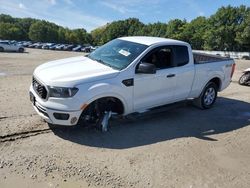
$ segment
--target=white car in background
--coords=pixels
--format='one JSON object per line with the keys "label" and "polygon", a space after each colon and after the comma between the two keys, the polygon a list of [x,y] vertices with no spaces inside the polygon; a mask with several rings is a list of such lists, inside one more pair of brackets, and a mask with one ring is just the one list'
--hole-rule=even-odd
{"label": "white car in background", "polygon": [[12,43],[8,41],[0,41],[0,52],[10,51],[19,52],[24,52],[24,47],[23,47],[20,45],[13,43]]}

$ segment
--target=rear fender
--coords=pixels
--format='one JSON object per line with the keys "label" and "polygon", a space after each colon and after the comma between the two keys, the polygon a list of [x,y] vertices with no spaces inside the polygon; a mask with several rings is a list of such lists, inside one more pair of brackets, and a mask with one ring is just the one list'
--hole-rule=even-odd
{"label": "rear fender", "polygon": [[215,75],[211,76],[210,75],[209,80],[208,78],[206,83],[205,81],[199,91],[198,93],[197,91],[197,96],[195,96],[195,98],[200,96],[202,93],[202,92],[207,84],[212,80],[212,79],[217,78],[220,80],[220,88],[218,88],[218,91],[222,90],[221,89],[221,84],[223,79],[221,78],[223,77],[218,74]]}

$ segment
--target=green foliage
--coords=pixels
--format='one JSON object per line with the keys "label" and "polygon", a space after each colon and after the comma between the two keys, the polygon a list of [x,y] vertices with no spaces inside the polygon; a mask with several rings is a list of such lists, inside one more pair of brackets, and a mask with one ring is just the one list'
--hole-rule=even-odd
{"label": "green foliage", "polygon": [[29,36],[28,36],[31,24],[32,25],[35,21],[36,23],[36,20],[31,18],[25,18],[21,19],[18,19],[16,23],[16,25],[18,25],[21,29],[23,33],[23,37],[22,40],[29,40]]}
{"label": "green foliage", "polygon": [[21,18],[14,18],[8,15],[2,14],[0,14],[0,38],[4,39],[17,40],[27,40],[29,39],[28,35],[29,29],[32,23],[33,23],[38,20],[34,19],[28,18],[19,19]]}
{"label": "green foliage", "polygon": [[29,33],[29,38],[34,41],[47,42],[54,42],[58,41],[58,34],[57,29],[58,31],[57,25],[44,21],[36,21],[30,26]]}
{"label": "green foliage", "polygon": [[70,41],[72,43],[82,44],[86,44],[91,42],[91,38],[90,33],[89,35],[85,29],[74,29],[76,30],[71,30],[69,33],[69,37],[68,41]]}
{"label": "green foliage", "polygon": [[29,40],[43,42],[51,42],[66,43],[70,43],[85,44],[92,43],[92,36],[88,33],[87,33],[85,29],[77,29],[71,30],[67,28],[62,27],[50,22],[29,18],[14,18],[8,15],[0,14],[0,39],[19,40]]}
{"label": "green foliage", "polygon": [[[247,17],[250,13],[250,8],[245,6],[236,7],[226,6],[228,7],[223,7],[219,9],[216,13],[209,18],[208,23],[208,28],[205,34],[204,39],[205,42],[204,47],[205,49],[214,50],[231,50],[235,51],[240,50],[242,49],[242,45],[239,43],[240,37],[239,37],[237,41],[237,35],[240,36],[243,30],[249,25],[249,21],[247,25],[246,20]],[[243,24],[246,23],[245,25]]]}
{"label": "green foliage", "polygon": [[156,23],[145,25],[144,26],[140,32],[139,30],[139,35],[146,36],[152,36],[161,37],[165,37],[165,36],[167,32],[167,24],[158,22]]}
{"label": "green foliage", "polygon": [[65,43],[66,43],[66,36],[65,38],[67,31],[67,29],[60,27],[58,30],[58,42]]}
{"label": "green foliage", "polygon": [[9,15],[1,14],[0,15],[0,22],[7,23],[15,23],[15,19]]}
{"label": "green foliage", "polygon": [[247,16],[244,20],[236,35],[236,40],[239,44],[244,50],[249,50],[250,48],[250,14],[249,12]]}
{"label": "green foliage", "polygon": [[182,39],[191,44],[193,49],[203,49],[204,45],[204,35],[206,31],[207,27],[207,22],[208,22],[206,18],[204,17],[197,17],[197,18],[193,20],[189,23],[186,23],[183,28],[181,35]]}
{"label": "green foliage", "polygon": [[106,29],[106,27],[109,25],[104,25],[106,26],[100,27],[92,31],[91,32],[92,39],[94,44],[96,45],[100,45],[104,43],[102,35]]}
{"label": "green foliage", "polygon": [[0,38],[4,39],[15,40],[21,40],[23,38],[24,34],[21,28],[18,26],[14,24],[10,23],[6,23],[0,22]]}
{"label": "green foliage", "polygon": [[166,33],[165,37],[179,40],[183,40],[183,35],[182,35],[184,28],[187,23],[185,20],[173,19],[175,20],[170,20],[168,23],[167,29],[167,33]]}
{"label": "green foliage", "polygon": [[131,36],[138,35],[140,30],[144,27],[144,24],[139,21],[139,19],[133,18],[129,18],[129,19],[117,21],[115,21],[110,24],[106,25],[105,29],[95,30],[93,32],[95,35],[96,40],[98,37],[100,40],[100,42],[95,41],[100,44],[103,44],[113,39],[124,36]]}
{"label": "green foliage", "polygon": [[124,20],[115,21],[107,24],[94,30],[89,33],[87,33],[85,29],[68,29],[49,22],[28,18],[14,18],[8,15],[0,14],[0,39],[23,40],[29,40],[45,42],[72,43],[101,45],[115,38],[125,36],[152,36],[170,38],[186,41],[192,45],[193,49],[219,50],[250,51],[250,7],[242,6],[238,7],[231,7],[233,6],[222,7],[214,14],[208,18],[204,17],[198,17],[189,22],[185,20],[175,19],[171,20],[167,23],[159,23],[161,22],[145,24],[136,18],[131,18]]}

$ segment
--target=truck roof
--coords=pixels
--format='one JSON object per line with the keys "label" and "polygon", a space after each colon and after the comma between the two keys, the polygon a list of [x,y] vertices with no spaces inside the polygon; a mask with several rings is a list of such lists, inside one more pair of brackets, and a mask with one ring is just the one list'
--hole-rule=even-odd
{"label": "truck roof", "polygon": [[134,36],[132,37],[123,37],[119,38],[119,39],[133,42],[146,45],[150,46],[151,45],[161,43],[166,43],[180,45],[187,45],[188,43],[181,41],[172,39],[156,37],[142,36]]}

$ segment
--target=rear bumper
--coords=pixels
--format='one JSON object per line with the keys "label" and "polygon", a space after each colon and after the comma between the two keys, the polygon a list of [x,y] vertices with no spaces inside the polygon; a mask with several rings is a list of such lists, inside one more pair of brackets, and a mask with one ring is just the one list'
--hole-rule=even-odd
{"label": "rear bumper", "polygon": [[31,91],[30,92],[30,98],[35,97],[32,99],[31,100],[33,107],[39,116],[43,118],[46,122],[53,124],[59,125],[70,126],[76,125],[80,117],[82,112],[81,110],[77,111],[65,111],[54,109],[48,108],[44,106],[43,106],[37,101],[36,100],[36,94]]}

